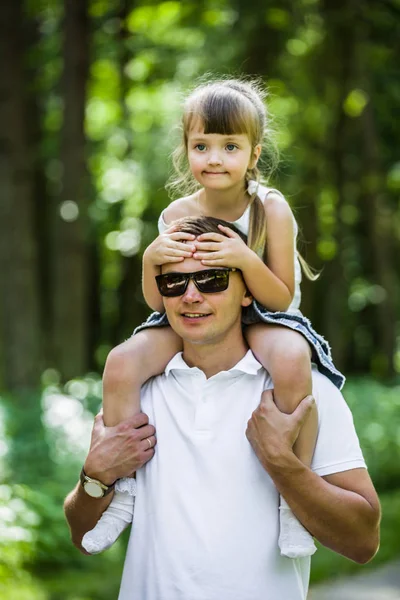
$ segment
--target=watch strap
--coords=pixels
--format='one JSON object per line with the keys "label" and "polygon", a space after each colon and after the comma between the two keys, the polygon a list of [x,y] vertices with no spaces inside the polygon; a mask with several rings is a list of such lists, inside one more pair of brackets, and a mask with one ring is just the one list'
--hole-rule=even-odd
{"label": "watch strap", "polygon": [[92,482],[98,485],[103,491],[103,497],[109,494],[113,490],[115,486],[115,482],[110,485],[107,485],[100,481],[100,480],[87,476],[85,472],[83,466],[82,469],[80,473],[80,481],[83,487],[84,488],[86,488],[84,484],[88,482]]}

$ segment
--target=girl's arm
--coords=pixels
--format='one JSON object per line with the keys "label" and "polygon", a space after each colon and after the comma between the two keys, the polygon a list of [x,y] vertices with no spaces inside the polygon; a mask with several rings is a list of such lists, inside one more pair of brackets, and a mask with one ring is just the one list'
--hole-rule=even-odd
{"label": "girl's arm", "polygon": [[247,286],[252,296],[260,303],[272,311],[285,311],[289,306],[294,296],[295,280],[295,269],[294,224],[292,212],[286,201],[276,194],[269,194],[265,203],[267,219],[267,254],[268,266],[251,249],[246,246],[240,237],[229,228],[219,227],[225,235],[213,234],[204,234],[195,241],[199,251],[193,257],[201,259],[204,265],[235,267],[241,269]]}
{"label": "girl's arm", "polygon": [[162,297],[159,293],[155,278],[161,272],[160,267],[153,264],[151,260],[146,254],[148,247],[143,255],[142,270],[142,290],[144,298],[148,306],[154,311],[163,312],[163,302]]}
{"label": "girl's arm", "polygon": [[295,252],[295,244],[294,221],[291,210],[287,202],[279,196],[270,194],[265,202],[265,207],[267,219],[267,243],[265,257],[266,262],[262,261],[254,252],[250,251],[243,256],[242,271],[249,291],[258,302],[273,311],[283,311],[287,309],[293,300],[295,285],[295,266],[294,262]]}

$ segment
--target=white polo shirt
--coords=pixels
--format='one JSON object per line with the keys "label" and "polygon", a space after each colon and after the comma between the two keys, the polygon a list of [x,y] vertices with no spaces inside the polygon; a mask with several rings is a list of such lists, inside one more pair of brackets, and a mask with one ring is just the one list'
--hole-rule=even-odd
{"label": "white polo shirt", "polygon": [[[137,492],[133,521],[121,585],[119,600],[306,600],[310,568],[310,558],[291,560],[280,555],[278,545],[278,494],[273,482],[256,457],[245,435],[248,420],[259,403],[263,390],[272,387],[268,374],[249,351],[237,365],[208,379],[198,368],[189,368],[179,353],[171,360],[163,374],[150,380],[142,390],[142,408],[157,431],[157,445],[154,458],[137,472]],[[321,476],[365,466],[350,411],[341,394],[327,378],[315,371],[313,375],[314,391],[320,418],[319,434],[312,469]]]}

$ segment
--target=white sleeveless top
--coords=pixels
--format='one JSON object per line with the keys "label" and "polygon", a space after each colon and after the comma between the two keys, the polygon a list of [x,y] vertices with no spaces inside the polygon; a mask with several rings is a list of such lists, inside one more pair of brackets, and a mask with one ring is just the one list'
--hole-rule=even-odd
{"label": "white sleeveless top", "polygon": [[[294,259],[295,269],[295,286],[293,299],[287,311],[294,312],[299,311],[301,299],[301,290],[300,286],[302,278],[302,274],[296,246],[296,242],[298,231],[298,226],[293,216],[294,225],[295,253]],[[247,191],[252,196],[255,192],[263,203],[268,195],[271,192],[277,193],[284,198],[284,197],[280,191],[273,188],[266,187],[252,180],[249,183]],[[248,235],[250,218],[250,206],[248,206],[240,218],[230,223],[236,226],[243,234]],[[164,220],[163,211],[160,215],[158,222],[158,229],[160,234],[164,232],[169,226]]]}

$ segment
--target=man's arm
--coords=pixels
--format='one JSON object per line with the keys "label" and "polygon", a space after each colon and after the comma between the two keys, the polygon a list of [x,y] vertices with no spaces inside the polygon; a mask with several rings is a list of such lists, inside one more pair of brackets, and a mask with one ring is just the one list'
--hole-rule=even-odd
{"label": "man's arm", "polygon": [[87,495],[79,482],[74,489],[67,496],[64,503],[64,512],[70,528],[72,542],[79,550],[85,554],[89,554],[81,545],[83,537],[87,532],[94,528],[104,511],[110,503],[113,495],[113,492],[103,498],[95,499]]}
{"label": "man's arm", "polygon": [[[148,424],[148,417],[143,412],[113,427],[105,427],[101,415],[96,415],[94,424],[89,452],[84,465],[84,471],[88,476],[98,480],[105,484],[110,485],[120,478],[130,476],[154,456],[155,434],[155,428]],[[94,527],[104,511],[110,503],[113,496],[113,492],[102,498],[93,498],[87,495],[79,482],[65,500],[64,507],[65,515],[70,528],[72,541],[77,548],[86,553],[81,544],[83,536]],[[148,442],[148,438],[152,443],[152,448]]]}
{"label": "man's arm", "polygon": [[246,434],[259,460],[274,482],[275,486],[288,503],[293,512],[305,527],[325,546],[359,563],[365,563],[375,555],[379,546],[380,507],[378,498],[366,469],[359,468],[321,477],[315,473],[298,459],[293,452],[293,445],[314,401],[311,397],[305,398],[291,415],[282,414],[273,401],[272,390],[263,393],[260,405],[254,412],[249,422]]}

